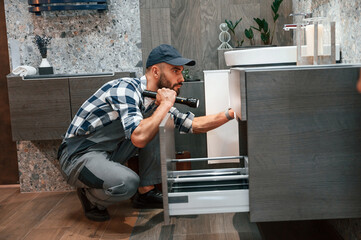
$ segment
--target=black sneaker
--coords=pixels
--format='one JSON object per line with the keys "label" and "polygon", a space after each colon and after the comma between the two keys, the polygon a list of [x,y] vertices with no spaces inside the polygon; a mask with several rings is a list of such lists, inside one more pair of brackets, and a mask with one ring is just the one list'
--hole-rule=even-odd
{"label": "black sneaker", "polygon": [[157,189],[155,188],[143,194],[140,194],[138,191],[135,195],[133,199],[133,207],[136,208],[142,209],[157,208],[163,208],[163,194]]}
{"label": "black sneaker", "polygon": [[77,194],[80,200],[86,217],[91,220],[94,221],[101,222],[106,221],[110,219],[109,213],[108,213],[107,209],[101,210],[100,210],[93,204],[88,200],[86,196],[85,191],[83,188],[77,188]]}

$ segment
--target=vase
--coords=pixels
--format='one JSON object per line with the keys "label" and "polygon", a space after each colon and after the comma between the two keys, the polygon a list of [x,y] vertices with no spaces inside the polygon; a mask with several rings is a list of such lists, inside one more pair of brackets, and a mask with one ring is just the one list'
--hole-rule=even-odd
{"label": "vase", "polygon": [[38,70],[39,68],[39,75],[42,75],[53,74],[53,68],[48,61],[47,58],[42,58],[41,65],[40,63]]}

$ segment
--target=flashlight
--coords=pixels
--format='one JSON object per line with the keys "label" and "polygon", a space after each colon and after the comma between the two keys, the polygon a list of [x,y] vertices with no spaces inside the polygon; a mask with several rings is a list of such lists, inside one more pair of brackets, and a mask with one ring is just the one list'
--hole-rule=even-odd
{"label": "flashlight", "polygon": [[[198,108],[199,104],[199,100],[194,98],[190,98],[176,97],[175,102],[178,103],[188,105],[190,107],[194,108]],[[156,98],[157,93],[155,92],[144,90],[143,95],[147,97]]]}

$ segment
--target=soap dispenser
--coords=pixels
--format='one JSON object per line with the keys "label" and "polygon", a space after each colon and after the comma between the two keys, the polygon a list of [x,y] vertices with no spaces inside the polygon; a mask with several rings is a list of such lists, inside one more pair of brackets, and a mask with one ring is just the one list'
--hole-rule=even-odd
{"label": "soap dispenser", "polygon": [[[336,64],[336,54],[335,31],[335,22],[329,21],[322,17],[314,17],[312,18],[304,18],[302,24],[300,23],[297,24],[296,34],[297,50],[297,65],[309,65],[332,64]],[[304,41],[304,35],[306,39],[306,45],[303,45]]]}

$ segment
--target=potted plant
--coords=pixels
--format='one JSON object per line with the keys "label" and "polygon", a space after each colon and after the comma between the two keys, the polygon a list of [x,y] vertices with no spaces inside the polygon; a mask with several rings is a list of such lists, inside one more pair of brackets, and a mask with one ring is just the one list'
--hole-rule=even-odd
{"label": "potted plant", "polygon": [[[268,23],[263,17],[263,19],[257,18],[253,18],[257,25],[257,27],[252,26],[248,29],[245,29],[244,32],[246,38],[249,39],[250,43],[251,46],[255,47],[255,38],[254,40],[255,35],[252,29],[257,30],[260,34],[261,40],[263,44],[262,46],[267,46],[272,45],[276,26],[276,23],[279,17],[278,11],[283,0],[274,0],[271,6],[273,18],[273,24],[272,31]],[[225,20],[225,22],[231,32],[231,34],[233,41],[234,42],[233,47],[241,47],[243,44],[244,40],[239,41],[236,36],[235,30],[238,24],[241,22],[242,18],[241,18],[234,23],[233,22],[229,20]]]}
{"label": "potted plant", "polygon": [[255,18],[254,19],[258,26],[257,28],[252,26],[250,27],[260,32],[260,36],[262,41],[264,45],[272,45],[275,30],[277,19],[278,21],[279,16],[278,11],[280,6],[283,1],[284,0],[274,0],[271,6],[273,18],[273,27],[272,32],[270,31],[268,23],[265,19]]}
{"label": "potted plant", "polygon": [[47,52],[48,46],[50,43],[51,37],[44,36],[42,37],[38,35],[36,35],[35,38],[35,43],[37,46],[39,50],[42,57],[42,60],[40,65],[39,66],[39,73],[40,75],[49,74],[53,74],[53,69],[47,59]]}

